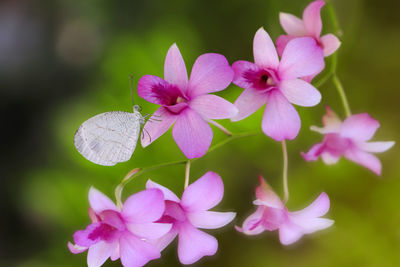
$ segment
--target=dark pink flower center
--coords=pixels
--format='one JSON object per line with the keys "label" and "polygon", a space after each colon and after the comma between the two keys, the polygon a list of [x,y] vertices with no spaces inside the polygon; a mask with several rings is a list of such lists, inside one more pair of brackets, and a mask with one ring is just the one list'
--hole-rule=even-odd
{"label": "dark pink flower center", "polygon": [[325,136],[324,145],[321,152],[326,151],[335,156],[340,156],[344,154],[346,150],[348,150],[353,144],[351,140],[350,139],[341,137],[339,134],[335,133],[330,133]]}
{"label": "dark pink flower center", "polygon": [[88,235],[88,239],[93,240],[91,241],[106,240],[104,241],[110,240],[114,237],[116,229],[113,227],[107,224],[102,223],[96,228]]}
{"label": "dark pink flower center", "polygon": [[163,106],[172,106],[177,104],[182,103],[187,101],[187,98],[186,98],[178,87],[174,85],[166,84],[157,84],[152,87],[152,91],[157,98],[160,99]]}
{"label": "dark pink flower center", "polygon": [[243,78],[250,84],[251,84],[252,88],[259,90],[269,90],[276,86],[276,83],[275,78],[272,72],[271,72],[267,70],[261,69],[259,70],[248,70],[243,74]]}

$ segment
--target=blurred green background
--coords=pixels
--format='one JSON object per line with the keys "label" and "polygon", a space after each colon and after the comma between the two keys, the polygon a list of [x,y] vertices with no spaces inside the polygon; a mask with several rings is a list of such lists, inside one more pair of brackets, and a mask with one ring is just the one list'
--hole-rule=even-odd
{"label": "blurred green background", "polygon": [[[252,60],[252,39],[257,29],[263,25],[274,39],[282,32],[278,18],[279,10],[300,16],[308,1],[278,0],[223,0],[171,1],[155,0],[139,1],[73,0],[9,1],[0,2],[0,88],[2,140],[0,197],[1,221],[0,265],[25,267],[58,266],[86,266],[86,254],[72,255],[65,247],[75,230],[84,228],[89,223],[87,193],[92,184],[112,198],[114,188],[129,170],[183,158],[169,131],[146,149],[138,146],[131,160],[113,167],[98,166],[85,160],[73,147],[73,134],[82,122],[96,114],[113,110],[132,111],[128,76],[133,73],[136,86],[139,77],[146,74],[163,76],[163,64],[166,53],[172,43],[177,42],[189,70],[199,54],[210,52],[223,53],[231,63],[240,59]],[[281,175],[282,159],[280,144],[262,135],[233,141],[198,160],[192,166],[191,177],[192,181],[211,169],[220,174],[225,183],[225,196],[217,210],[238,211],[236,221],[223,229],[208,231],[219,239],[219,250],[216,256],[203,258],[196,266],[400,266],[400,168],[399,145],[379,156],[383,164],[383,178],[378,178],[366,169],[342,159],[339,164],[327,167],[321,162],[306,163],[298,152],[307,150],[322,137],[308,130],[310,125],[319,125],[327,103],[343,117],[344,113],[335,87],[329,82],[319,88],[323,96],[321,105],[311,108],[298,108],[302,118],[302,129],[297,139],[288,143],[289,155],[289,209],[296,210],[305,207],[324,190],[331,198],[331,209],[328,216],[336,221],[333,227],[304,238],[294,246],[284,247],[278,241],[277,231],[250,238],[236,232],[232,225],[239,224],[253,211],[252,201],[258,174],[262,174],[280,195],[282,191]],[[338,75],[342,79],[353,113],[367,112],[380,121],[381,126],[374,139],[378,141],[398,139],[400,114],[399,107],[400,36],[399,1],[352,0],[335,0],[334,4],[343,30],[342,45],[339,51]],[[150,178],[172,189],[180,196],[183,188],[184,166],[174,166],[147,173],[125,187],[125,196],[143,189],[145,181]],[[262,109],[250,118],[233,124],[226,120],[219,122],[234,132],[260,131]],[[148,266],[178,266],[175,241],[163,254],[163,258],[152,262]],[[218,94],[233,102],[242,90],[234,85]],[[143,107],[143,113],[152,113],[157,107],[135,96],[135,101]],[[325,7],[322,13],[325,33],[332,30]],[[214,144],[227,137],[214,128]],[[120,266],[119,262],[108,262],[104,266]]]}

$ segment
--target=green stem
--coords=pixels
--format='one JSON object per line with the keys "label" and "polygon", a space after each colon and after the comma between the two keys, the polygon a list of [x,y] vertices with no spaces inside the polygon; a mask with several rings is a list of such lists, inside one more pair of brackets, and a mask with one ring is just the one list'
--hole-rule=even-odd
{"label": "green stem", "polygon": [[348,101],[346,95],[344,91],[344,89],[337,75],[335,73],[332,77],[332,80],[341,98],[341,100],[343,104],[344,109],[347,117],[351,116],[351,112]]}
{"label": "green stem", "polygon": [[283,200],[286,204],[289,198],[288,181],[287,175],[288,169],[288,162],[287,149],[285,140],[283,140],[282,143],[283,161],[283,187],[284,195]]}

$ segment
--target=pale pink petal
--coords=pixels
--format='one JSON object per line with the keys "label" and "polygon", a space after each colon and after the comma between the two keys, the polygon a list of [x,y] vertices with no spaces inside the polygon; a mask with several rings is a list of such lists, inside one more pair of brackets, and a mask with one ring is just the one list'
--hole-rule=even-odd
{"label": "pale pink petal", "polygon": [[232,64],[232,68],[234,72],[234,77],[232,82],[236,85],[242,88],[248,89],[249,88],[253,88],[254,84],[254,82],[250,79],[249,78],[249,73],[257,73],[261,71],[262,69],[257,65],[251,62],[246,61],[242,60],[238,60],[240,61],[237,61]]}
{"label": "pale pink petal", "polygon": [[279,56],[282,56],[284,50],[289,42],[294,39],[299,37],[288,35],[280,35],[277,39],[275,43],[276,43],[276,48]]}
{"label": "pale pink petal", "polygon": [[140,223],[136,224],[132,223],[127,223],[126,225],[130,232],[136,235],[137,236],[142,237],[148,239],[156,239],[161,237],[166,234],[171,230],[172,224],[164,223]]}
{"label": "pale pink petal", "polygon": [[318,143],[311,147],[311,148],[307,153],[301,152],[302,157],[307,161],[316,161],[324,150],[323,151],[324,145],[323,143]]}
{"label": "pale pink petal", "polygon": [[302,217],[290,216],[290,220],[295,224],[301,228],[301,232],[305,234],[309,234],[317,231],[325,229],[333,225],[334,221],[329,219],[323,218],[306,218]]}
{"label": "pale pink petal", "polygon": [[186,214],[188,219],[191,223],[191,224],[197,228],[210,229],[216,229],[224,226],[232,221],[236,215],[236,213],[234,212],[224,212],[204,211],[197,211],[199,212],[188,213]]}
{"label": "pale pink petal", "polygon": [[68,242],[67,246],[71,253],[76,254],[82,253],[83,252],[87,250],[88,248],[89,247],[78,246],[80,245],[73,244],[70,242]]}
{"label": "pale pink petal", "polygon": [[342,122],[335,112],[328,106],[326,106],[326,113],[323,117],[322,120],[323,124],[325,127],[325,133],[330,132],[337,132],[337,134],[340,130]]}
{"label": "pale pink petal", "polygon": [[350,138],[359,142],[366,141],[370,140],[373,136],[380,125],[378,121],[374,119],[366,113],[359,114],[353,115],[347,118],[343,123],[341,129],[341,134],[343,137]]}
{"label": "pale pink petal", "polygon": [[246,219],[243,224],[242,228],[236,226],[235,228],[237,231],[242,232],[247,235],[256,235],[261,233],[265,231],[266,230],[263,226],[261,221],[263,213],[264,213],[265,207],[261,206],[259,206],[256,211],[247,218]]}
{"label": "pale pink petal", "polygon": [[153,245],[146,241],[142,240],[127,232],[125,232],[120,239],[120,254],[121,262],[123,266],[135,267],[139,267],[145,265],[150,261],[161,257],[159,250]]}
{"label": "pale pink petal", "polygon": [[88,251],[87,260],[88,267],[98,267],[104,264],[105,261],[110,257],[118,243],[116,242],[110,243],[104,242],[106,241],[102,241],[90,246],[90,247]]}
{"label": "pale pink petal", "polygon": [[179,230],[178,255],[179,259],[182,264],[191,264],[197,261],[205,256],[210,256],[214,255],[217,251],[218,247],[218,243],[216,239],[212,236],[208,234],[197,229],[188,223],[181,225]]}
{"label": "pale pink petal", "polygon": [[234,117],[238,112],[238,110],[235,105],[224,99],[218,96],[209,94],[210,95],[201,95],[197,97],[190,101],[189,105],[192,109],[196,111],[202,116],[206,119],[225,119]]}
{"label": "pale pink petal", "polygon": [[213,133],[211,128],[208,124],[198,113],[188,108],[179,115],[173,128],[172,133],[174,139],[178,146],[186,157],[190,159],[202,157],[207,151],[210,146],[213,137]]}
{"label": "pale pink petal", "polygon": [[277,208],[283,208],[284,206],[279,197],[274,191],[270,185],[266,182],[264,178],[260,175],[259,177],[260,185],[256,187],[255,193],[257,200],[262,201],[258,203],[255,205],[260,205],[260,204],[264,205],[268,207]]}
{"label": "pale pink petal", "polygon": [[165,187],[157,183],[156,183],[149,179],[146,184],[146,187],[147,189],[156,188],[162,191],[163,195],[164,195],[164,199],[167,200],[177,202],[181,201],[179,199],[172,191]]}
{"label": "pale pink petal", "polygon": [[102,222],[119,230],[123,230],[125,227],[124,223],[120,215],[120,212],[118,212],[110,210],[105,210],[107,211],[103,211],[100,215],[102,219]]}
{"label": "pale pink petal", "polygon": [[280,23],[282,27],[288,35],[301,36],[302,36],[306,35],[306,31],[302,20],[294,15],[282,12],[280,12],[279,17]]}
{"label": "pale pink petal", "polygon": [[322,45],[323,49],[323,53],[325,57],[326,57],[332,54],[340,47],[341,43],[340,41],[335,35],[331,34],[326,34],[320,38],[320,41]]}
{"label": "pale pink petal", "polygon": [[238,109],[239,111],[237,115],[233,118],[232,117],[231,121],[238,121],[243,119],[254,113],[266,103],[268,94],[260,92],[254,89],[245,89],[242,93],[236,100],[234,104]]}
{"label": "pale pink petal", "polygon": [[391,148],[395,143],[394,141],[389,141],[385,142],[364,142],[357,145],[359,148],[366,152],[379,153],[384,152]]}
{"label": "pale pink petal", "polygon": [[328,152],[323,152],[322,154],[321,152],[321,157],[324,163],[328,165],[332,165],[337,163],[339,161],[340,157],[339,155],[334,155]]}
{"label": "pale pink petal", "polygon": [[198,57],[193,66],[189,82],[188,95],[192,97],[209,93],[220,91],[228,87],[232,81],[234,73],[228,62],[224,56],[219,54],[211,53],[207,53],[209,54],[204,54]]}
{"label": "pale pink petal", "polygon": [[164,197],[162,192],[158,189],[148,189],[139,192],[129,197],[125,202],[122,211],[122,215],[124,219],[128,222],[133,223],[146,223],[153,222],[159,219],[162,215],[165,209]]}
{"label": "pale pink petal", "polygon": [[188,81],[187,70],[184,61],[177,45],[174,43],[169,49],[165,59],[164,68],[164,76],[165,80],[171,84],[177,85],[182,91],[185,91]]}
{"label": "pale pink petal", "polygon": [[159,77],[151,75],[146,75],[141,77],[138,83],[137,90],[138,95],[142,98],[151,103],[161,105],[168,105],[168,96],[177,94],[178,89]]}
{"label": "pale pink petal", "polygon": [[375,156],[371,154],[358,149],[352,149],[345,152],[344,156],[348,159],[365,167],[369,169],[378,175],[381,175],[381,163],[379,159]]}
{"label": "pale pink petal", "polygon": [[156,110],[152,116],[146,123],[143,128],[141,140],[142,147],[146,147],[166,132],[171,126],[175,122],[177,115],[170,112],[165,107],[161,107]]}
{"label": "pale pink petal", "polygon": [[161,251],[165,249],[175,238],[178,234],[177,228],[176,230],[175,227],[173,227],[170,232],[169,232],[160,238],[159,238],[155,240],[149,240],[149,242],[156,246],[159,251]]}
{"label": "pale pink petal", "polygon": [[119,211],[116,205],[112,202],[110,198],[109,198],[99,191],[93,187],[91,187],[89,191],[89,202],[91,207],[96,214],[100,214],[102,211],[106,210],[110,210]]}
{"label": "pale pink petal", "polygon": [[316,0],[308,5],[304,11],[303,14],[303,20],[306,31],[314,37],[318,38],[320,36],[322,28],[322,24],[320,12],[322,7],[326,4],[323,0]]}
{"label": "pale pink petal", "polygon": [[279,238],[282,245],[288,245],[292,244],[296,242],[303,236],[303,232],[302,232],[300,227],[293,223],[289,223],[291,222],[284,224],[279,228]]}
{"label": "pale pink petal", "polygon": [[318,198],[313,201],[310,205],[303,209],[299,211],[294,212],[290,212],[290,216],[291,214],[297,218],[313,218],[320,217],[326,214],[329,210],[330,206],[330,202],[329,198],[327,194],[323,192],[318,197]]}
{"label": "pale pink petal", "polygon": [[297,38],[290,41],[283,52],[281,62],[279,66],[279,75],[282,80],[288,79],[292,79],[316,74],[322,71],[324,67],[324,59],[322,49],[318,45],[314,39],[309,37],[300,37],[302,38]]}
{"label": "pale pink petal", "polygon": [[293,79],[291,80],[285,80],[280,83],[279,88],[282,93],[286,98],[290,102],[297,105],[302,106],[309,107],[317,105],[321,99],[321,95],[319,91],[313,86],[311,84],[300,79]]}
{"label": "pale pink petal", "polygon": [[117,245],[116,246],[110,257],[111,260],[114,261],[120,258],[120,249],[119,242],[116,242]]}
{"label": "pale pink petal", "polygon": [[276,69],[279,64],[279,59],[273,42],[268,34],[264,29],[265,28],[261,28],[256,32],[253,43],[253,47],[254,59],[256,64],[261,67],[266,68]]}
{"label": "pale pink petal", "polygon": [[188,186],[185,190],[182,196],[181,201],[181,205],[183,209],[187,212],[191,212],[204,211],[209,209],[215,206],[222,200],[224,192],[224,186],[222,180],[219,175],[213,172],[209,171],[193,183]]}
{"label": "pale pink petal", "polygon": [[277,141],[281,141],[286,139],[290,140],[294,139],[297,135],[300,129],[301,124],[299,115],[295,109],[281,93],[277,90],[273,90],[268,96],[267,103],[262,122],[262,129],[264,133],[272,138]]}

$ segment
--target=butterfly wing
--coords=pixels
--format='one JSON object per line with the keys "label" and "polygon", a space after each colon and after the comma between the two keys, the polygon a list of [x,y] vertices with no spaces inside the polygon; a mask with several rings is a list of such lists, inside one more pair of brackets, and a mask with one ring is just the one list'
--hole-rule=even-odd
{"label": "butterfly wing", "polygon": [[110,166],[129,160],[135,149],[140,130],[140,114],[118,111],[108,112],[97,115],[84,122],[78,129],[74,137],[74,144],[78,151],[88,160],[99,165]]}

